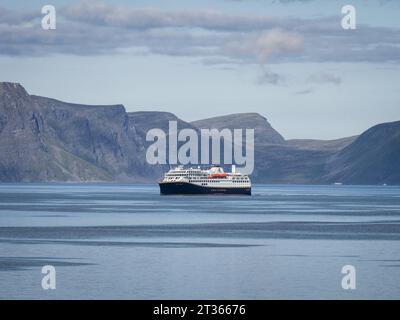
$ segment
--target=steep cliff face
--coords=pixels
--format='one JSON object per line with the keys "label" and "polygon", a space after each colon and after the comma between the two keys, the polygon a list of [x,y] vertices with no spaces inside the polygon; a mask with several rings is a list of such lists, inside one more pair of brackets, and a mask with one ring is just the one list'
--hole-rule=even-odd
{"label": "steep cliff face", "polygon": [[30,95],[18,84],[2,83],[0,91],[0,109],[1,113],[0,140],[0,180],[5,181],[116,181],[147,180],[146,173],[152,175],[145,163],[143,137],[137,133],[135,127],[129,123],[129,118],[122,105],[108,106],[92,106],[71,104],[52,99]]}
{"label": "steep cliff face", "polygon": [[45,119],[44,135],[48,144],[58,149],[79,157],[79,158],[107,175],[107,180],[128,180],[138,177],[137,173],[142,171],[145,165],[143,155],[145,151],[142,137],[138,135],[134,126],[129,123],[129,118],[122,105],[104,106],[91,106],[70,104],[51,99],[33,96],[34,100],[40,107]]}
{"label": "steep cliff face", "polygon": [[[173,114],[168,112],[148,111],[139,111],[137,112],[129,112],[128,115],[130,126],[134,127],[137,133],[142,139],[145,148],[149,147],[154,141],[150,139],[147,142],[146,136],[149,131],[153,129],[160,129],[165,133],[167,141],[169,138],[169,122],[176,122],[177,128],[176,134],[179,130],[188,129],[198,130],[189,123],[182,120]],[[148,181],[154,182],[156,179],[161,177],[171,166],[166,164],[152,165],[148,164],[144,168],[146,171]],[[178,141],[177,148],[183,145],[186,142]],[[168,155],[169,151],[169,147],[167,143],[166,148],[166,154]],[[142,156],[144,161],[146,156],[144,153]]]}
{"label": "steep cliff face", "polygon": [[42,181],[49,177],[49,170],[54,170],[60,178],[61,176],[59,169],[55,164],[50,164],[51,158],[48,148],[41,138],[41,131],[43,128],[43,122],[38,107],[20,84],[8,83],[0,83],[0,179],[3,181],[28,181],[33,180]]}
{"label": "steep cliff face", "polygon": [[385,123],[374,126],[366,131],[361,135],[351,144],[328,159],[325,170],[326,174],[320,179],[327,182],[338,182],[354,184],[400,184],[400,121]]}

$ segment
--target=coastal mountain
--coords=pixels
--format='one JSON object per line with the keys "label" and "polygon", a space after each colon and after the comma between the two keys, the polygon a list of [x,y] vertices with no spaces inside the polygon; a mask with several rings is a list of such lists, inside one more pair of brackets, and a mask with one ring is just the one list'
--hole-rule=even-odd
{"label": "coastal mountain", "polygon": [[220,129],[227,128],[232,130],[236,128],[254,128],[255,140],[254,139],[255,160],[254,171],[251,177],[254,182],[265,183],[321,183],[321,177],[324,173],[325,164],[327,159],[346,146],[353,142],[356,137],[345,138],[336,140],[285,140],[270,124],[266,118],[256,113],[239,113],[191,122],[191,124],[199,128],[213,129],[211,128]]}
{"label": "coastal mountain", "polygon": [[327,174],[321,178],[324,182],[339,182],[347,184],[398,184],[400,181],[400,121],[385,123],[377,125],[369,129],[360,136],[352,143],[328,159],[325,170]]}
{"label": "coastal mountain", "polygon": [[199,129],[203,128],[208,129],[216,129],[221,130],[225,128],[234,129],[254,129],[255,146],[269,144],[280,145],[285,144],[285,140],[269,123],[266,118],[257,113],[241,113],[237,114],[234,114],[199,120],[190,123]]}
{"label": "coastal mountain", "polygon": [[153,170],[145,164],[143,139],[129,123],[129,118],[122,105],[104,106],[90,106],[67,103],[52,99],[29,95],[21,85],[10,83],[0,83],[0,181],[120,181],[147,180]]}
{"label": "coastal mountain", "polygon": [[270,124],[264,117],[256,113],[241,113],[200,120],[189,123],[168,112],[126,112],[123,105],[112,105],[94,106],[68,103],[53,99],[28,94],[20,84],[3,82],[0,86],[0,182],[37,182],[60,181],[83,182],[98,181],[121,182],[154,182],[169,167],[165,165],[149,165],[146,160],[146,148],[152,142],[146,141],[146,134],[150,129],[159,128],[168,133],[168,121],[177,121],[178,130],[188,128],[198,131],[202,129],[241,129],[251,128],[255,129],[255,169],[251,177],[254,182],[265,183],[329,183],[340,182],[348,184],[400,184],[400,122],[386,123],[375,126],[358,136],[329,141],[319,140],[285,140]]}

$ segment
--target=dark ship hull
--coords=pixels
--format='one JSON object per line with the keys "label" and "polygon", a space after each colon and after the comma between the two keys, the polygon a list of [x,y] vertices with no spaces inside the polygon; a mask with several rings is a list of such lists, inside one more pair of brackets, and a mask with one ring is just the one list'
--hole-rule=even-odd
{"label": "dark ship hull", "polygon": [[231,188],[227,187],[222,187],[200,186],[189,183],[181,182],[174,182],[164,183],[160,182],[159,185],[161,194],[169,195],[176,194],[192,194],[190,195],[199,194],[226,194],[247,195],[251,195],[251,187],[242,187],[244,188],[234,187]]}

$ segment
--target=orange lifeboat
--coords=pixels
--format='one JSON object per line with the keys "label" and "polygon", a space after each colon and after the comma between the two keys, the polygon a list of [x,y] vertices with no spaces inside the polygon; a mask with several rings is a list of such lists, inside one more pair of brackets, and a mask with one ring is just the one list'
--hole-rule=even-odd
{"label": "orange lifeboat", "polygon": [[226,173],[215,173],[210,175],[207,177],[211,179],[225,178],[229,175]]}

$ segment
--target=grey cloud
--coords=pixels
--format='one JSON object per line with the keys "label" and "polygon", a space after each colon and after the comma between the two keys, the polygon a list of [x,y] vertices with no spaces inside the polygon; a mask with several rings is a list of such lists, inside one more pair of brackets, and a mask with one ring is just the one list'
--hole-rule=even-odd
{"label": "grey cloud", "polygon": [[18,12],[10,10],[0,7],[0,23],[3,24],[12,25],[25,24],[41,18],[39,17],[37,12],[30,11],[28,12]]}
{"label": "grey cloud", "polygon": [[245,59],[250,57],[253,61],[257,61],[262,64],[268,61],[272,57],[276,55],[283,57],[291,54],[300,52],[303,48],[303,37],[296,33],[287,32],[280,29],[272,29],[259,33],[254,33],[248,34],[244,37],[242,36],[226,42],[223,46],[220,52],[223,54],[233,57],[241,57]]}
{"label": "grey cloud", "polygon": [[67,6],[58,10],[58,18],[57,30],[43,31],[40,26],[40,12],[37,17],[30,12],[19,12],[0,9],[0,55],[43,55],[57,53],[80,55],[92,55],[108,53],[129,52],[152,53],[165,55],[198,57],[205,61],[209,59],[241,63],[314,62],[400,62],[400,30],[396,28],[373,27],[365,25],[359,25],[357,30],[346,30],[340,29],[340,16],[309,19],[289,18],[243,15],[232,15],[220,12],[195,10],[187,11],[165,11],[154,8],[137,9],[90,1]]}
{"label": "grey cloud", "polygon": [[193,11],[166,11],[156,8],[133,8],[106,4],[100,1],[82,1],[80,3],[63,8],[62,15],[70,20],[93,25],[97,25],[135,29],[170,28],[180,28],[184,27],[195,28],[200,28],[214,30],[249,30],[271,28],[277,25],[277,19],[272,17],[267,17],[247,15],[234,16],[211,10]]}

